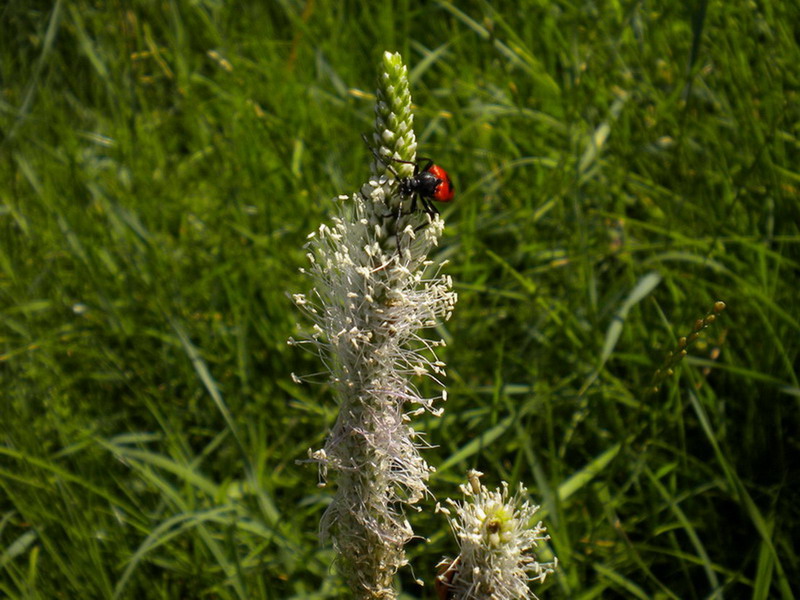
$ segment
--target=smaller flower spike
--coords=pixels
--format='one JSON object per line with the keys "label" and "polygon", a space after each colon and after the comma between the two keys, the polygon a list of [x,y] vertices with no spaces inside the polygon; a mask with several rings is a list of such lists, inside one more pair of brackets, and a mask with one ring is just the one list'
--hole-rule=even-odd
{"label": "smaller flower spike", "polygon": [[[526,501],[527,490],[521,485],[515,495],[509,497],[508,486],[504,481],[500,490],[490,491],[480,483],[481,473],[472,470],[468,474],[469,485],[460,486],[465,499],[462,503],[448,499],[456,514],[448,518],[460,548],[460,555],[454,560],[441,562],[437,585],[440,597],[446,600],[515,600],[535,598],[528,585],[532,581],[543,582],[548,574],[553,573],[557,565],[557,558],[551,563],[539,563],[531,552],[539,543],[549,539],[541,522],[531,526],[534,515],[539,508]],[[450,510],[439,508],[447,514],[452,514]]]}

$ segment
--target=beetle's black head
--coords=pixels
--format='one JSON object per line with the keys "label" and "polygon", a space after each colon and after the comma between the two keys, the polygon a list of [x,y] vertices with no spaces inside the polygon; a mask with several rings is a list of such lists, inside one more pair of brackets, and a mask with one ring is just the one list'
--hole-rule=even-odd
{"label": "beetle's black head", "polygon": [[402,195],[407,196],[418,194],[425,198],[429,198],[433,197],[436,191],[437,187],[441,184],[442,180],[426,169],[413,177],[406,178],[401,180],[399,190]]}

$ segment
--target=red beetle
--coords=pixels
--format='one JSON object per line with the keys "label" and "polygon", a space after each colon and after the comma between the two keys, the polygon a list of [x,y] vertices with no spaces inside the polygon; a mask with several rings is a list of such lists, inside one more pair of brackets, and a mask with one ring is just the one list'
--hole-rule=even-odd
{"label": "red beetle", "polygon": [[399,192],[403,196],[412,198],[410,210],[413,214],[417,209],[417,201],[421,204],[422,210],[433,218],[440,213],[431,202],[431,200],[444,203],[451,202],[454,198],[455,187],[447,172],[441,167],[428,158],[420,157],[417,162],[408,161],[392,158],[394,162],[413,165],[414,169],[413,176],[404,178],[399,176],[396,170],[381,157],[375,149],[371,147],[366,136],[361,135],[365,142],[379,161],[385,165],[399,183]]}
{"label": "red beetle", "polygon": [[412,177],[399,179],[399,191],[404,196],[412,196],[411,212],[416,211],[416,203],[418,199],[422,205],[424,211],[432,217],[439,212],[431,202],[431,200],[444,203],[453,201],[455,188],[447,172],[441,167],[437,165],[430,159],[422,158],[421,161],[426,165],[420,169],[420,162],[402,161],[398,159],[393,159],[397,162],[414,165],[414,173]]}

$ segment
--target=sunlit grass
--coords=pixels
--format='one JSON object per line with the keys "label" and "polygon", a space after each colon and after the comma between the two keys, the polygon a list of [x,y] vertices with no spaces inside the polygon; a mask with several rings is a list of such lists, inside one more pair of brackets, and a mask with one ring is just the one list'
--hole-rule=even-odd
{"label": "sunlit grass", "polygon": [[[798,577],[798,404],[800,188],[800,53],[795,38],[800,9],[787,2],[683,4],[413,3],[125,3],[58,2],[40,7],[14,0],[0,10],[0,396],[0,595],[12,598],[338,598],[342,592],[327,549],[318,546],[317,525],[332,492],[318,489],[315,469],[294,462],[320,446],[336,412],[326,386],[297,387],[289,374],[320,371],[315,359],[285,345],[299,318],[287,295],[303,290],[304,238],[330,213],[332,196],[353,191],[367,173],[370,157],[359,136],[370,127],[376,67],[383,50],[399,50],[409,65],[420,149],[452,174],[457,191],[440,249],[461,297],[454,316],[438,333],[447,340],[448,394],[445,417],[424,422],[437,497],[455,496],[468,467],[485,471],[487,485],[523,481],[541,510],[560,569],[537,593],[541,598],[791,598]],[[435,563],[456,547],[433,503],[410,519],[431,542],[410,547],[413,565],[400,580],[407,598],[431,598]],[[653,393],[648,391],[665,357],[719,299],[728,305]]]}

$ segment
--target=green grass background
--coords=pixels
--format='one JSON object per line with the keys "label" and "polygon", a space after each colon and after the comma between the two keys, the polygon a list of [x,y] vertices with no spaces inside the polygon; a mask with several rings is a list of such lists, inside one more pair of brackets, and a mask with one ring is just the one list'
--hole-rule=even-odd
{"label": "green grass background", "polygon": [[[283,0],[274,2],[9,0],[0,11],[0,596],[13,599],[110,598],[318,599],[346,597],[316,527],[333,490],[318,488],[315,468],[295,463],[321,444],[337,410],[326,386],[296,386],[289,374],[319,371],[316,359],[286,345],[300,318],[287,296],[311,285],[300,274],[305,236],[330,216],[334,195],[355,191],[367,175],[370,156],[359,136],[371,128],[374,86],[383,50],[401,51],[409,67],[420,149],[450,171],[458,188],[439,253],[461,296],[454,317],[437,332],[447,339],[448,399],[444,418],[417,421],[435,447],[424,454],[438,470],[430,482],[437,498],[456,497],[467,468],[481,469],[488,484],[524,482],[542,509],[560,571],[535,591],[544,598],[795,598],[800,578],[800,387],[798,383],[800,259],[800,7],[796,2],[434,1]],[[421,540],[408,546],[413,566],[398,577],[403,599],[431,598],[433,565],[456,548],[432,498],[410,517]],[[647,392],[664,357],[718,299],[728,306],[655,393]]]}

